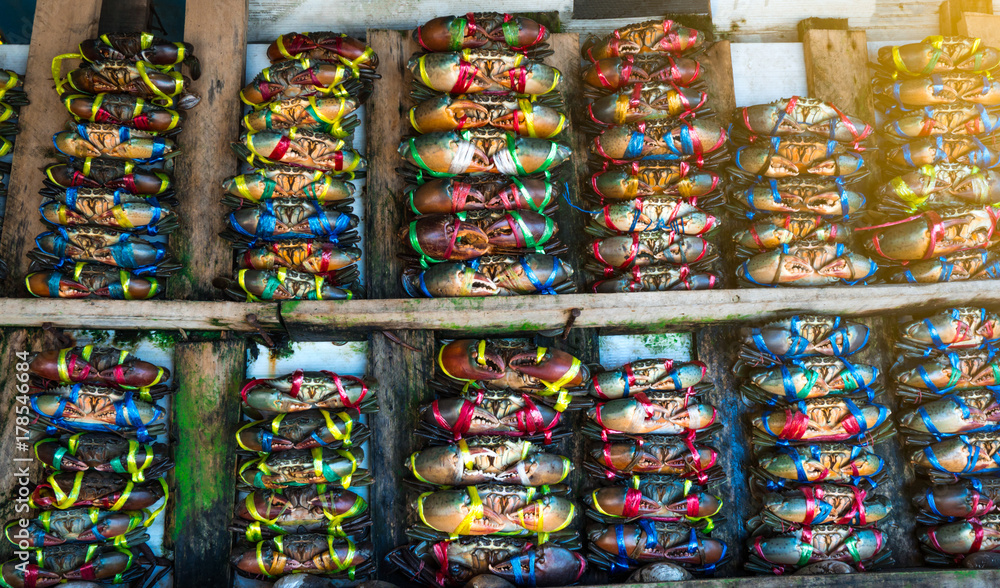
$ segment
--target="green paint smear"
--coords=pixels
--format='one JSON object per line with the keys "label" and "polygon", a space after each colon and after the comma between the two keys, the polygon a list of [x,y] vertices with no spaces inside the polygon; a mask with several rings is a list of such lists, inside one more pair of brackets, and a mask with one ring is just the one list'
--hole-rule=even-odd
{"label": "green paint smear", "polygon": [[232,367],[235,372],[231,377],[218,379],[209,374],[179,374],[180,388],[175,396],[174,423],[179,439],[196,439],[203,445],[175,452],[175,479],[177,491],[173,537],[176,542],[181,533],[198,524],[201,516],[220,504],[224,504],[233,494],[233,471],[225,471],[234,443],[229,437],[233,434],[220,419],[220,405],[227,405],[222,399],[226,394],[235,394],[234,390],[223,389],[229,384],[239,382],[243,371],[243,355],[221,347],[216,349],[218,361]]}

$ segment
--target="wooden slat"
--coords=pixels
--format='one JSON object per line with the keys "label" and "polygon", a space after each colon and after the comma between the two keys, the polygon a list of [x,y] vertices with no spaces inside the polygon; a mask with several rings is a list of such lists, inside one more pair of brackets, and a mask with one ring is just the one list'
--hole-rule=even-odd
{"label": "wooden slat", "polygon": [[755,289],[613,295],[597,294],[577,294],[552,297],[469,298],[419,300],[415,299],[282,302],[279,321],[277,304],[257,303],[173,301],[41,300],[0,299],[0,327],[36,326],[46,321],[63,328],[225,330],[254,331],[245,319],[247,314],[255,313],[264,329],[280,329],[283,324],[293,336],[338,330],[391,329],[486,330],[499,332],[538,331],[563,327],[573,307],[583,311],[575,323],[578,328],[604,327],[623,332],[647,332],[699,325],[765,320],[798,312],[871,316],[964,305],[1000,305],[1000,291],[989,281],[912,286],[903,285],[839,288]]}
{"label": "wooden slat", "polygon": [[232,517],[235,497],[236,445],[234,434],[239,421],[239,388],[244,376],[246,361],[244,339],[235,338],[228,340],[178,344],[174,353],[174,380],[179,387],[173,398],[173,429],[177,442],[174,448],[175,467],[174,515],[171,537],[174,545],[175,586],[228,586],[231,568],[228,563],[232,540],[228,527]]}
{"label": "wooden slat", "polygon": [[[18,402],[18,373],[28,373],[17,369],[21,359],[17,357],[17,352],[36,352],[42,350],[42,331],[31,329],[5,329],[0,332],[0,373],[4,374],[2,387],[0,387],[0,405],[7,408],[0,413],[0,438],[6,439],[7,454],[0,464],[0,522],[29,516],[25,510],[26,503],[22,495],[20,503],[16,502],[21,484],[17,476],[24,471],[20,468],[28,468],[31,485],[40,480],[43,469],[40,463],[33,458],[29,444],[22,446],[16,445],[16,438],[24,433],[17,431],[16,412],[18,406],[29,406]],[[14,546],[6,540],[0,547],[0,557],[4,562],[13,556]]]}
{"label": "wooden slat", "polygon": [[951,19],[951,0],[946,0],[941,3],[939,10],[940,30],[940,34],[946,36],[954,35],[954,24]]}
{"label": "wooden slat", "polygon": [[867,121],[874,121],[874,107],[872,98],[866,33],[859,30],[808,30],[803,36],[803,43],[807,80],[810,96],[831,102],[846,112]]}
{"label": "wooden slat", "polygon": [[246,0],[218,0],[210,2],[187,2],[185,18],[185,41],[192,44],[201,63],[201,77],[190,86],[203,100],[189,112],[179,142],[183,151],[175,164],[174,176],[181,205],[178,209],[180,228],[170,237],[170,246],[174,255],[185,267],[167,281],[167,296],[174,299],[213,299],[221,296],[211,281],[221,276],[231,276],[233,264],[231,246],[217,234],[224,229],[227,210],[220,202],[222,180],[237,172],[237,162],[228,145],[239,137],[241,109],[238,93],[243,83],[245,58],[248,4]]}
{"label": "wooden slat", "polygon": [[[1000,579],[1000,571],[994,570],[944,569],[917,569],[913,570],[844,575],[731,577],[723,578],[702,579],[693,581],[647,584],[630,583],[622,584],[614,584],[615,588],[644,588],[668,586],[672,588],[843,588],[848,587],[871,588],[905,587],[910,588],[963,588],[996,586]],[[587,585],[579,588],[593,588]]]}
{"label": "wooden slat", "polygon": [[290,332],[317,327],[332,329],[357,329],[374,327],[394,329],[494,330],[500,332],[544,330],[564,325],[571,308],[583,309],[575,324],[579,327],[611,327],[646,332],[699,324],[769,319],[797,312],[866,316],[892,313],[906,310],[940,308],[952,306],[1000,304],[1000,290],[990,281],[935,284],[918,287],[907,285],[831,288],[716,290],[708,291],[627,294],[622,296],[595,294],[479,299],[377,300],[342,302],[287,302],[282,304],[282,322]]}
{"label": "wooden slat", "polygon": [[575,0],[573,14],[574,19],[590,19],[629,18],[639,21],[661,17],[665,12],[678,15],[695,14],[711,14],[711,2],[707,0],[673,0],[667,3],[660,0],[635,0],[623,4],[619,4],[602,0]]}
{"label": "wooden slat", "polygon": [[[709,96],[709,106],[715,112],[715,121],[724,126],[728,126],[736,107],[731,46],[729,41],[723,40],[714,43],[707,48],[704,53],[696,56],[705,68],[703,76]],[[720,228],[712,234],[711,240],[718,248],[721,254],[719,259],[713,263],[715,273],[720,277],[720,287],[726,288],[735,286],[735,269],[733,261],[735,257],[735,245],[729,236],[743,224],[735,215],[716,209],[711,212],[721,220]]]}
{"label": "wooden slat", "polygon": [[62,328],[166,330],[220,330],[251,331],[255,329],[245,321],[248,314],[255,314],[264,329],[280,328],[277,303],[261,303],[165,301],[68,300],[52,299],[0,299],[0,326],[37,326],[47,322]]}
{"label": "wooden slat", "polygon": [[22,133],[18,136],[13,152],[13,163],[0,248],[9,266],[10,278],[0,284],[0,296],[27,296],[22,278],[28,273],[29,261],[25,254],[32,248],[35,236],[45,230],[38,213],[43,176],[39,170],[51,161],[48,155],[53,151],[51,135],[61,130],[69,116],[52,87],[51,61],[56,55],[75,52],[80,41],[96,36],[102,0],[37,0],[25,77],[24,87],[31,103],[20,110],[19,120]]}
{"label": "wooden slat", "polygon": [[101,11],[99,25],[100,34],[125,32],[148,31],[152,5],[152,0],[104,0]]}
{"label": "wooden slat", "polygon": [[379,563],[379,579],[393,580],[390,566],[383,563],[386,553],[408,542],[405,533],[406,528],[418,521],[408,499],[403,481],[411,477],[404,464],[409,455],[423,446],[423,441],[413,433],[417,428],[419,407],[433,400],[434,395],[426,385],[426,381],[433,375],[435,344],[433,331],[412,331],[397,334],[403,342],[416,348],[416,353],[394,343],[380,333],[373,334],[370,341],[371,373],[378,381],[379,411],[372,416],[371,467],[376,482],[371,488],[372,515],[374,524],[371,539],[374,543],[375,555],[374,560]]}
{"label": "wooden slat", "polygon": [[714,384],[715,388],[705,395],[705,401],[716,407],[719,412],[717,421],[723,424],[723,429],[710,444],[719,452],[719,463],[725,474],[725,480],[715,489],[724,502],[720,515],[726,518],[712,532],[712,536],[727,543],[732,560],[719,568],[719,574],[724,576],[741,575],[747,559],[747,550],[743,548],[748,535],[745,521],[758,513],[750,494],[748,480],[752,451],[747,442],[732,442],[736,440],[747,440],[751,438],[750,422],[746,415],[748,408],[746,404],[737,400],[740,379],[734,374],[732,369],[737,359],[741,343],[737,329],[717,326],[695,331],[697,359],[705,363],[708,369],[706,379]]}
{"label": "wooden slat", "polygon": [[405,183],[395,170],[402,163],[397,150],[404,135],[408,133],[406,113],[410,105],[409,93],[411,77],[405,66],[411,54],[419,48],[403,31],[368,30],[367,42],[379,57],[378,73],[382,76],[375,84],[372,96],[366,106],[367,116],[367,136],[375,139],[368,142],[367,154],[369,165],[365,198],[366,230],[366,270],[368,295],[372,297],[400,298],[405,296],[400,281],[403,265],[398,256],[401,241],[395,237],[404,220],[402,196]]}
{"label": "wooden slat", "polygon": [[[563,97],[567,119],[566,127],[556,140],[571,146],[574,156],[557,170],[556,177],[564,174],[569,191],[567,196],[571,202],[584,209],[590,208],[583,199],[583,193],[590,173],[588,161],[592,137],[581,130],[581,123],[587,120],[586,101],[583,97],[583,88],[580,52],[580,36],[576,34],[560,33],[551,35],[548,41],[554,54],[544,59],[545,63],[558,69],[563,75],[558,90]],[[581,292],[587,291],[585,287],[590,278],[583,270],[583,264],[592,259],[585,249],[591,239],[584,231],[588,221],[588,215],[571,207],[564,201],[559,201],[559,209],[553,217],[559,230],[556,236],[569,250],[558,256],[575,270],[574,279]]]}
{"label": "wooden slat", "polygon": [[[878,525],[886,533],[886,543],[890,546],[896,567],[908,567],[920,565],[923,561],[916,535],[916,520],[917,510],[910,499],[916,490],[914,483],[914,470],[907,457],[910,452],[902,446],[902,438],[898,436],[876,445],[875,451],[885,462],[886,480],[872,493],[885,496],[891,504],[890,524]],[[873,317],[859,321],[868,326],[870,330],[869,342],[865,349],[850,358],[851,362],[874,365],[881,371],[882,382],[888,392],[877,399],[878,403],[886,405],[898,419],[901,414],[900,405],[894,392],[890,369],[896,358],[894,346],[897,328],[895,319],[891,317]]]}
{"label": "wooden slat", "polygon": [[957,24],[956,34],[982,38],[985,44],[994,47],[1000,46],[1000,15],[977,13],[964,13]]}

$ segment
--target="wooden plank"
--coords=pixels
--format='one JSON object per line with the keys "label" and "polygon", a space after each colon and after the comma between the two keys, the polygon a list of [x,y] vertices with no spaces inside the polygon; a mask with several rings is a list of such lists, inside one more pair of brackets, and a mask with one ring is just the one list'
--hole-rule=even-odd
{"label": "wooden plank", "polygon": [[803,43],[807,83],[810,96],[832,102],[846,112],[867,121],[874,121],[874,107],[871,89],[866,33],[859,30],[811,30],[804,32]]}
{"label": "wooden plank", "polygon": [[964,13],[957,23],[956,34],[982,38],[985,44],[993,47],[1000,46],[1000,15],[977,13]]}
{"label": "wooden plank", "polygon": [[100,34],[127,32],[148,31],[151,18],[152,0],[104,0],[101,10],[99,25]]}
{"label": "wooden plank", "polygon": [[[217,299],[222,295],[212,284],[213,279],[232,274],[233,260],[230,244],[217,235],[224,229],[227,209],[220,201],[221,181],[237,172],[238,165],[229,148],[230,142],[239,138],[241,105],[238,93],[243,84],[248,6],[247,0],[221,0],[212,2],[189,2],[186,7],[185,24],[185,41],[193,45],[201,63],[202,76],[190,86],[203,100],[189,112],[179,141],[184,153],[176,160],[174,176],[182,206],[178,207],[180,227],[170,238],[170,250],[184,267],[167,281],[167,296],[176,299]],[[226,23],[226,35],[219,32],[219,23]]]}
{"label": "wooden plank", "polygon": [[[875,445],[875,453],[882,457],[885,464],[886,479],[873,493],[887,497],[892,507],[889,524],[879,526],[886,535],[886,543],[890,546],[896,567],[908,567],[920,565],[923,561],[916,535],[916,517],[918,512],[910,500],[914,492],[914,469],[906,456],[911,452],[902,448],[902,439],[898,436]],[[860,352],[849,359],[855,363],[875,365],[881,372],[882,382],[887,392],[876,400],[887,406],[895,416],[901,414],[900,405],[894,392],[890,369],[896,357],[894,346],[896,335],[896,321],[894,317],[873,317],[859,321],[868,326],[870,330],[869,344]]]}
{"label": "wooden plank", "polygon": [[[570,201],[581,208],[587,209],[583,195],[590,173],[588,160],[590,152],[591,136],[582,131],[579,125],[587,120],[586,109],[587,102],[583,97],[583,88],[580,52],[580,34],[559,33],[549,36],[549,44],[554,53],[543,61],[561,71],[563,75],[559,88],[565,104],[568,124],[557,140],[572,147],[574,156],[559,169],[556,175],[565,174],[569,191],[567,195]],[[580,292],[586,292],[586,285],[591,279],[583,270],[584,264],[592,258],[585,249],[592,238],[584,232],[588,221],[588,215],[570,206],[563,200],[554,217],[559,230],[556,236],[569,250],[559,257],[575,269],[574,277]]]}
{"label": "wooden plank", "polygon": [[954,34],[954,24],[951,19],[951,0],[946,0],[941,3],[939,11],[940,29],[940,34],[944,36],[950,36]]}
{"label": "wooden plank", "polygon": [[871,316],[916,309],[928,309],[967,305],[1000,305],[1000,290],[990,281],[977,282],[930,284],[917,287],[910,285],[886,285],[863,287],[782,289],[757,289],[638,293],[619,295],[587,294],[479,299],[469,298],[419,300],[364,300],[360,301],[284,302],[281,306],[281,322],[293,336],[300,330],[385,328],[396,329],[489,330],[499,332],[531,331],[558,328],[565,324],[571,308],[579,308],[582,312],[575,322],[578,327],[614,327],[633,332],[649,332],[699,324],[765,320],[798,312]]}
{"label": "wooden plank", "polygon": [[51,136],[70,118],[53,88],[51,72],[51,59],[57,55],[76,52],[78,42],[97,35],[101,0],[37,0],[24,86],[31,103],[20,110],[19,116],[21,131],[13,151],[13,165],[7,198],[4,228],[0,242],[0,248],[9,266],[11,277],[0,284],[0,296],[27,296],[22,278],[28,273],[29,261],[25,254],[32,248],[35,236],[45,230],[38,213],[43,176],[39,170],[51,162],[49,155],[52,150]]}
{"label": "wooden plank", "polygon": [[[723,40],[712,44],[698,58],[704,66],[704,78],[709,96],[709,105],[715,113],[716,121],[724,126],[730,125],[736,104],[731,45],[729,41]],[[735,283],[735,245],[730,237],[740,223],[735,215],[720,210],[713,211],[721,222],[720,229],[713,234],[712,240],[721,252],[720,258],[714,263],[712,268],[720,278],[720,288],[733,287]]]}
{"label": "wooden plank", "polygon": [[175,470],[174,516],[171,536],[173,540],[175,586],[228,586],[231,569],[228,563],[232,540],[228,527],[233,514],[236,478],[236,444],[234,435],[240,416],[238,391],[244,375],[246,361],[245,346],[242,337],[226,340],[178,344],[175,349],[174,380],[179,388],[173,398],[173,427],[177,440],[174,450]]}
{"label": "wooden plank", "polygon": [[705,396],[705,400],[719,410],[718,421],[723,424],[723,429],[711,444],[719,453],[719,463],[725,474],[725,480],[714,489],[725,502],[721,514],[725,519],[712,533],[712,537],[726,542],[733,559],[719,568],[719,574],[725,576],[740,575],[747,560],[746,540],[748,536],[745,521],[758,513],[750,494],[748,477],[753,455],[747,442],[730,442],[734,440],[747,440],[751,438],[751,428],[749,419],[746,415],[754,410],[736,398],[741,381],[733,372],[741,344],[737,329],[717,326],[695,331],[697,358],[708,366],[706,380],[715,384],[715,388]]}
{"label": "wooden plank", "polygon": [[[995,570],[933,569],[922,568],[913,570],[844,575],[788,576],[762,576],[715,578],[678,582],[650,584],[629,583],[615,584],[615,588],[644,588],[668,586],[672,588],[842,588],[846,587],[871,588],[905,587],[910,588],[984,588],[997,585],[1000,580],[1000,571]],[[579,588],[595,588],[590,586],[582,586]]]}
{"label": "wooden plank", "polygon": [[808,18],[800,21],[797,26],[799,41],[802,42],[805,34],[808,30],[820,29],[827,30],[848,30],[848,19],[844,18]]}
{"label": "wooden plank", "polygon": [[[0,523],[17,518],[27,518],[26,497],[19,497],[19,490],[24,479],[19,477],[26,467],[32,484],[40,480],[43,467],[33,457],[29,446],[16,445],[16,437],[23,436],[17,430],[18,425],[15,407],[28,405],[17,401],[19,396],[17,375],[27,371],[18,369],[20,361],[17,352],[36,352],[42,350],[42,331],[33,329],[3,329],[0,333],[0,374],[4,374],[3,385],[0,389],[0,406],[8,407],[0,413],[0,438],[5,440],[8,453],[0,465]],[[5,561],[13,557],[14,547],[7,540],[0,547],[0,557]]]}
{"label": "wooden plank", "polygon": [[414,432],[417,428],[419,407],[433,400],[434,394],[426,385],[434,370],[435,337],[432,331],[411,331],[397,334],[403,342],[416,348],[416,353],[394,343],[382,334],[374,333],[370,339],[371,375],[378,380],[379,411],[371,416],[372,438],[371,466],[376,482],[371,488],[373,527],[374,559],[379,565],[379,579],[393,580],[390,566],[384,564],[384,557],[394,548],[407,543],[405,528],[417,522],[416,515],[405,495],[403,481],[410,476],[404,464],[409,456],[425,444]]}
{"label": "wooden plank", "polygon": [[592,294],[527,297],[329,301],[298,301],[281,303],[279,319],[277,304],[222,302],[70,300],[34,300],[0,299],[0,327],[27,327],[49,322],[58,328],[228,330],[247,332],[255,329],[245,321],[247,314],[256,314],[263,329],[280,329],[283,324],[293,336],[303,333],[338,330],[391,329],[489,330],[504,333],[562,328],[572,308],[582,309],[574,324],[580,328],[613,328],[621,332],[647,332],[714,323],[767,320],[798,312],[868,316],[965,305],[1000,305],[1000,292],[991,281],[921,285],[889,285],[843,288],[757,289],[638,293],[618,295]]}
{"label": "wooden plank", "polygon": [[589,19],[630,18],[636,21],[661,17],[665,14],[677,15],[696,14],[711,14],[711,2],[707,0],[672,0],[665,2],[661,0],[636,0],[623,4],[612,3],[605,0],[575,0],[573,14],[573,19]]}
{"label": "wooden plank", "polygon": [[394,171],[402,163],[397,150],[402,139],[409,131],[406,114],[411,103],[409,93],[411,77],[405,65],[418,47],[404,31],[368,30],[367,42],[379,57],[379,74],[383,77],[375,82],[372,96],[366,106],[368,136],[378,140],[369,141],[366,154],[369,162],[365,200],[365,212],[368,220],[367,233],[373,236],[365,241],[367,285],[368,296],[372,298],[402,298],[406,295],[399,280],[404,266],[398,255],[402,242],[395,237],[405,218],[401,199],[406,182]]}
{"label": "wooden plank", "polygon": [[280,328],[277,303],[259,303],[171,301],[62,300],[58,299],[0,299],[0,326],[37,326],[46,322],[62,328],[168,330],[212,330],[255,331],[254,327],[245,321],[248,314],[256,314],[259,324],[266,329]]}

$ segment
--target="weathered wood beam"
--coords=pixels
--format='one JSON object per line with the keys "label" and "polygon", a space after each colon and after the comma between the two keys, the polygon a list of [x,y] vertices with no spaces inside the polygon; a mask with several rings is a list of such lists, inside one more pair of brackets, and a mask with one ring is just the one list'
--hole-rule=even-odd
{"label": "weathered wood beam", "polygon": [[28,327],[48,322],[62,328],[225,330],[248,332],[256,329],[246,321],[247,314],[255,314],[263,329],[280,329],[283,325],[295,338],[315,338],[318,333],[349,329],[428,329],[457,331],[471,329],[500,332],[534,331],[563,327],[572,308],[582,309],[574,324],[579,328],[606,327],[622,332],[652,332],[669,328],[776,318],[798,312],[869,316],[966,305],[1000,305],[1000,291],[989,281],[922,285],[890,285],[844,288],[758,289],[626,294],[575,294],[550,297],[361,300],[282,302],[279,309],[277,303],[259,303],[164,301],[52,300],[0,299],[0,327]]}
{"label": "weathered wood beam", "polygon": [[[781,576],[760,576],[698,579],[689,581],[651,584],[628,583],[624,584],[614,584],[615,588],[645,588],[665,586],[672,588],[843,588],[848,587],[883,588],[904,586],[908,588],[960,588],[996,586],[1000,579],[1000,571],[994,570],[946,569],[931,569],[924,568],[897,571],[847,575]],[[593,588],[587,585],[579,588]],[[743,546],[735,546],[738,550]]]}
{"label": "weathered wood beam", "polygon": [[977,13],[964,13],[958,22],[955,34],[981,38],[986,45],[995,47],[1000,45],[1000,15]]}
{"label": "weathered wood beam", "polygon": [[263,329],[280,329],[277,303],[261,303],[170,301],[61,300],[57,299],[0,299],[0,326],[37,326],[47,322],[62,328],[166,330],[212,330],[255,331],[255,327],[247,321],[247,315],[254,314]]}
{"label": "weathered wood beam", "polygon": [[[34,418],[17,407],[30,405],[18,401],[19,393],[18,386],[25,383],[18,380],[18,373],[28,373],[18,368],[23,359],[17,353],[41,351],[43,338],[40,330],[30,329],[1,329],[0,334],[0,381],[4,382],[0,388],[0,405],[7,408],[0,413],[0,438],[4,439],[7,449],[6,458],[0,462],[0,522],[20,518],[28,518],[26,496],[19,493],[22,485],[24,468],[28,470],[31,485],[41,479],[44,468],[32,455],[29,442],[19,446],[16,438],[25,434],[17,429],[24,426],[24,421],[19,425],[16,420],[20,411],[22,419]],[[5,540],[0,547],[0,556],[5,561],[12,557],[15,548]],[[24,486],[30,490],[30,484]]]}
{"label": "weathered wood beam", "polygon": [[191,90],[202,97],[201,103],[187,113],[183,131],[179,138],[183,153],[176,159],[174,177],[182,207],[178,207],[180,226],[170,237],[170,247],[175,257],[185,267],[167,281],[167,297],[174,299],[211,300],[221,295],[211,282],[221,276],[231,276],[233,265],[232,248],[218,235],[225,227],[226,208],[220,201],[222,180],[238,172],[237,159],[231,155],[229,143],[238,139],[240,132],[241,103],[238,94],[243,82],[246,51],[248,0],[217,0],[212,2],[186,2],[184,40],[192,44],[201,63],[201,77],[192,83]]}
{"label": "weathered wood beam", "polygon": [[100,13],[99,30],[100,34],[127,32],[148,31],[153,0],[104,0]]}
{"label": "weathered wood beam", "polygon": [[811,29],[803,33],[803,44],[807,83],[810,96],[831,102],[849,114],[874,122],[874,106],[871,88],[871,77],[868,65],[867,35],[861,30],[843,30]]}
{"label": "weathered wood beam", "polygon": [[372,514],[375,532],[372,536],[375,552],[374,561],[379,562],[379,577],[390,581],[394,575],[384,558],[391,550],[408,542],[405,532],[406,528],[418,522],[403,481],[411,477],[404,464],[410,455],[425,445],[424,440],[413,433],[419,425],[418,408],[434,400],[434,393],[424,384],[434,373],[435,340],[433,331],[420,330],[397,333],[399,340],[419,350],[414,352],[391,341],[380,333],[373,333],[370,342],[371,373],[378,381],[379,410],[371,416],[372,434],[370,460],[376,482],[371,488]]}
{"label": "weathered wood beam", "polygon": [[174,516],[167,534],[173,540],[175,586],[228,586],[231,570],[228,562],[232,544],[232,535],[228,527],[233,515],[236,479],[236,443],[234,435],[240,419],[239,390],[246,368],[245,342],[241,337],[226,340],[178,344],[174,353],[174,380],[179,389],[173,397],[172,426],[177,443],[174,448],[175,465],[174,470],[175,491],[172,497]]}
{"label": "weathered wood beam", "polygon": [[836,288],[718,290],[662,293],[637,293],[624,295],[586,294],[481,299],[373,300],[342,302],[285,302],[281,308],[282,322],[293,336],[302,329],[360,329],[364,328],[415,329],[427,328],[449,330],[475,329],[508,332],[552,329],[564,325],[573,307],[583,311],[574,323],[579,327],[609,327],[648,332],[685,326],[768,319],[800,312],[869,316],[904,311],[966,305],[1000,305],[1000,290],[989,281],[975,282],[934,284],[917,287],[906,285]]}
{"label": "weathered wood beam", "polygon": [[23,278],[28,273],[29,261],[25,254],[33,247],[34,237],[45,230],[38,213],[43,176],[40,169],[51,162],[52,137],[70,118],[53,87],[50,62],[57,55],[76,52],[79,41],[96,36],[102,0],[37,0],[26,69],[24,88],[31,103],[20,109],[19,120],[21,130],[13,150],[13,164],[9,186],[0,250],[9,265],[10,277],[0,284],[0,296],[27,296]]}
{"label": "weathered wood beam", "polygon": [[403,163],[397,151],[404,135],[408,134],[407,111],[411,102],[409,95],[411,76],[405,66],[409,58],[419,47],[405,31],[383,30],[367,30],[367,42],[379,57],[381,78],[375,82],[371,98],[366,105],[367,119],[367,136],[376,139],[368,142],[366,154],[369,164],[366,182],[365,211],[367,220],[365,249],[366,257],[366,282],[372,296],[395,298],[405,297],[400,281],[403,264],[398,255],[402,242],[394,236],[405,220],[402,198],[405,182],[395,169]]}

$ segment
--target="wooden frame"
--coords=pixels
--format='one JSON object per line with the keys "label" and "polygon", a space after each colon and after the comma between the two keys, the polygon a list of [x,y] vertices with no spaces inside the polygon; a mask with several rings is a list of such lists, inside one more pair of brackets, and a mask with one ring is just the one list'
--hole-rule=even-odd
{"label": "wooden frame", "polygon": [[[376,299],[339,302],[244,303],[184,300],[137,302],[0,299],[0,326],[23,328],[4,330],[0,339],[0,361],[9,374],[15,351],[53,345],[37,327],[45,323],[67,328],[256,332],[258,328],[287,331],[294,338],[328,340],[336,332],[351,330],[371,333],[372,374],[385,390],[373,445],[381,448],[372,465],[385,477],[373,494],[376,528],[388,530],[375,541],[379,557],[400,540],[406,514],[398,497],[401,458],[413,450],[412,440],[388,433],[413,429],[416,406],[428,397],[425,386],[437,330],[480,334],[562,329],[574,308],[581,311],[565,346],[589,361],[595,358],[597,328],[645,333],[712,324],[695,338],[700,358],[707,362],[719,388],[715,403],[727,402],[735,385],[730,369],[736,346],[735,334],[718,323],[764,320],[793,312],[816,312],[863,316],[965,304],[1000,305],[1000,290],[991,282],[923,286],[891,285],[859,288],[753,289],[608,295],[580,294],[552,297],[417,300],[399,299],[398,272],[369,270],[369,293]],[[52,55],[70,50],[74,40],[96,34],[100,0],[69,4],[64,0],[38,0],[42,27],[36,22],[28,69],[32,105],[25,108],[22,120],[43,130],[39,139],[26,134],[18,141],[7,228],[2,243],[16,276],[24,264],[24,255],[40,225],[33,219],[41,178],[36,169],[43,158],[52,111],[62,113],[48,86],[48,63]],[[178,423],[186,459],[177,464],[191,473],[199,471],[198,451],[215,440],[205,425],[227,416],[243,343],[224,334],[223,341],[181,344],[175,353],[186,374],[179,379],[189,412],[203,411],[199,419]],[[198,46],[211,48],[201,59],[220,63],[193,87],[211,98],[202,107],[206,122],[187,127],[182,138],[230,132],[235,117],[229,111],[243,76],[242,39],[246,38],[246,0],[225,0],[187,16],[215,25],[221,13],[234,35],[212,42],[212,33],[199,30]],[[843,63],[864,66],[865,35],[850,31],[812,31],[815,41],[806,36],[811,92],[842,91]],[[185,541],[196,533],[216,531],[196,547],[177,550],[177,563],[190,577],[226,562],[212,560],[224,551],[217,531],[229,521],[225,497],[214,493],[204,501],[184,502],[184,516],[197,518],[199,526],[174,530]],[[940,587],[1000,583],[1000,571],[920,570],[841,578],[809,578],[808,586],[907,584]],[[218,177],[229,164],[216,158],[217,143],[194,141],[194,151],[212,160],[211,168],[188,180],[184,195],[187,219],[220,219],[215,196]],[[398,187],[387,173],[379,181],[377,169],[369,183],[369,223],[384,234],[394,235],[401,216],[392,200]],[[742,575],[742,519],[751,512],[735,483],[725,496],[735,523],[719,531],[739,556],[720,573]],[[690,582],[696,587],[769,587],[803,585],[803,578],[734,577]],[[213,296],[207,286],[225,262],[193,264],[190,279],[175,295],[180,298]],[[183,483],[180,492],[197,493],[204,485],[224,483],[231,466],[218,446],[204,457],[218,472]],[[712,81],[722,111],[732,103],[731,70],[715,68]],[[912,528],[899,528],[892,537],[906,544],[899,562],[903,567],[918,565]],[[726,443],[727,476],[736,480],[746,463],[741,443]],[[390,238],[369,246],[370,264],[381,259],[390,269],[396,246]],[[407,57],[408,39],[396,31],[371,33],[399,46],[379,56]],[[890,318],[871,319],[884,359],[888,359]],[[384,329],[403,330],[398,338],[420,350],[412,353],[376,332]],[[206,224],[189,228],[200,233],[190,239],[210,248],[213,228]],[[373,97],[371,117],[377,106],[399,109],[398,94]],[[828,96],[860,107],[870,96]],[[9,406],[15,380],[7,378],[0,400]],[[384,163],[392,174],[394,144],[386,142]],[[735,418],[733,438],[745,438],[746,423]],[[23,295],[16,279],[4,286],[6,294]],[[729,52],[718,47],[715,65],[727,63]],[[897,454],[893,466],[903,482],[907,479]],[[383,81],[406,74],[385,67]],[[572,42],[562,41],[562,59],[569,59]],[[9,431],[10,419],[0,414],[0,430]],[[379,577],[399,581],[382,566]],[[832,51],[854,52],[846,62]],[[913,522],[904,505],[899,518]],[[228,256],[228,246],[220,240],[216,244]],[[580,446],[567,449],[579,456]]]}

